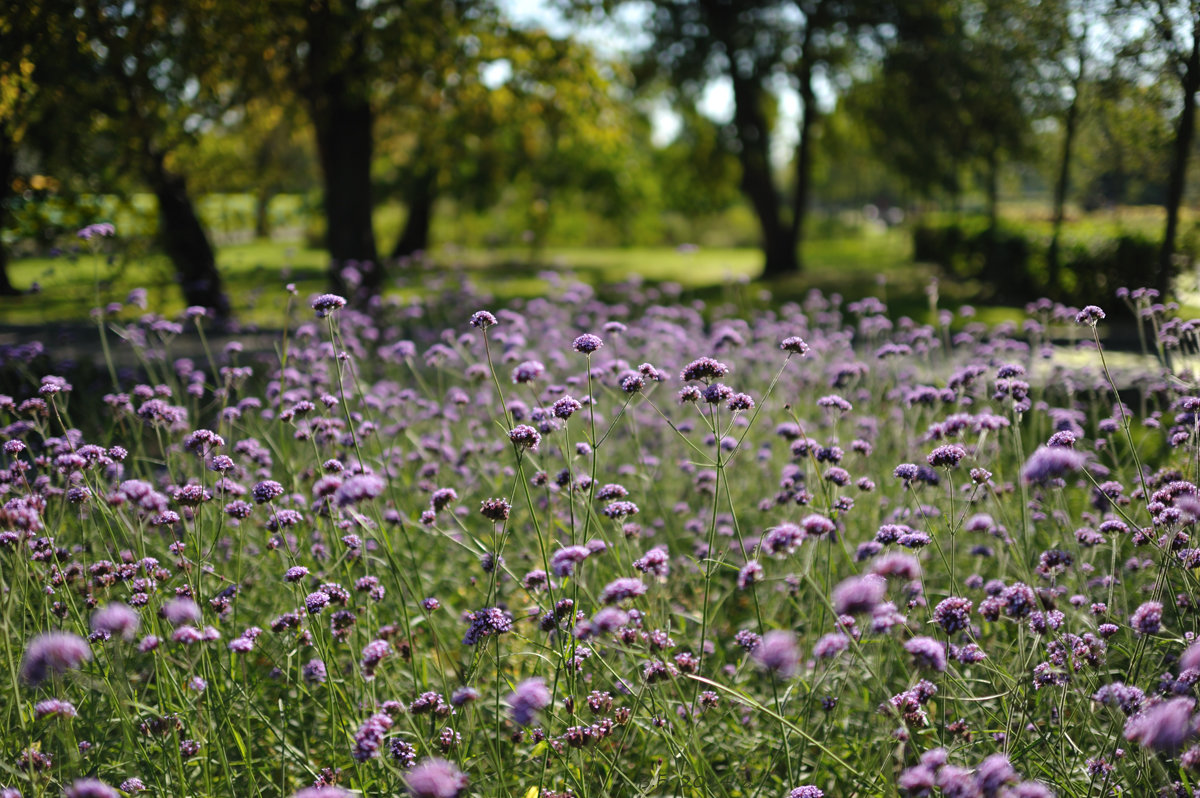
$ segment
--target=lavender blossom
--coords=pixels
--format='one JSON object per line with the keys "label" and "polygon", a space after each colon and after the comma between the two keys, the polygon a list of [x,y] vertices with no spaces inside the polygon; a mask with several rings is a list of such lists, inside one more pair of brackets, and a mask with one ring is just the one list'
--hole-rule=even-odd
{"label": "lavender blossom", "polygon": [[91,658],[91,652],[85,640],[79,636],[66,632],[47,632],[34,637],[27,646],[21,666],[21,675],[24,681],[35,688],[52,675],[61,675],[72,669],[79,668],[83,663]]}
{"label": "lavender blossom", "polygon": [[511,717],[518,726],[527,726],[531,724],[536,713],[549,705],[551,701],[551,694],[544,680],[538,676],[520,682],[509,695],[507,700],[511,708]]}

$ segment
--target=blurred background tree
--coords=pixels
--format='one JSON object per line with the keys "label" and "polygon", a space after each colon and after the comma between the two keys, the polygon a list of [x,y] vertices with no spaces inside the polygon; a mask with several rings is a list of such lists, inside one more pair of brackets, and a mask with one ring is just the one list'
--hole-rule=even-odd
{"label": "blurred background tree", "polygon": [[[327,252],[332,287],[364,301],[386,288],[399,265],[436,255],[439,243],[508,248],[502,257],[537,263],[551,246],[722,244],[761,247],[765,279],[801,273],[805,239],[833,235],[869,236],[906,218],[913,226],[915,256],[991,287],[995,298],[1033,293],[1070,297],[1090,268],[1122,281],[1148,246],[1156,249],[1153,279],[1164,289],[1193,254],[1188,208],[1200,56],[1198,3],[1139,0],[600,0],[281,0],[265,10],[238,0],[81,2],[46,0],[0,12],[0,232],[6,253],[17,242],[34,255],[58,244],[71,219],[155,208],[158,247],[169,259],[186,302],[228,313],[219,264],[225,244],[298,235]],[[1111,226],[1083,241],[1070,223],[1078,214],[1149,203],[1161,204],[1162,232]],[[237,219],[212,209],[239,196]],[[0,294],[15,292],[0,261]]]}

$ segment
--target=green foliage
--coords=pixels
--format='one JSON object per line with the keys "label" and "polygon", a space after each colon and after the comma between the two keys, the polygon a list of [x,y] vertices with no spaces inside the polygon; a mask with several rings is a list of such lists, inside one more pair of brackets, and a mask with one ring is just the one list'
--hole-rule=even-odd
{"label": "green foliage", "polygon": [[1047,258],[1050,236],[1009,222],[993,228],[983,217],[962,222],[938,223],[923,222],[913,229],[914,260],[938,265],[946,275],[961,280],[977,281],[985,287],[984,297],[991,301],[1016,304],[1046,296],[1082,306],[1109,297],[1120,287],[1137,287],[1143,284],[1155,263],[1160,243],[1143,233],[1129,232],[1083,236],[1066,235],[1061,245],[1062,272],[1059,286],[1050,285]]}

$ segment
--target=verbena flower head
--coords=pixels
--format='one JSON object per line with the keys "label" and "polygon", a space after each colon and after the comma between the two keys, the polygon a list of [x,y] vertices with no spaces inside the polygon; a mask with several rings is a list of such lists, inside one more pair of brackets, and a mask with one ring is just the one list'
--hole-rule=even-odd
{"label": "verbena flower head", "polygon": [[90,778],[74,781],[71,786],[64,791],[64,798],[120,798],[120,794],[114,788],[99,780]]}
{"label": "verbena flower head", "polygon": [[552,408],[552,412],[555,417],[564,420],[568,419],[575,413],[581,410],[583,406],[579,401],[570,396],[564,396],[554,402]]}
{"label": "verbena flower head", "polygon": [[1130,617],[1130,625],[1138,635],[1152,635],[1160,630],[1163,612],[1163,605],[1156,601],[1148,601],[1141,604]]}
{"label": "verbena flower head", "polygon": [[422,761],[411,769],[404,778],[407,790],[413,798],[457,798],[467,789],[468,779],[454,764],[439,758],[430,758]]}
{"label": "verbena flower head", "polygon": [[484,310],[474,312],[470,319],[470,325],[475,328],[482,329],[486,329],[498,324],[497,318],[491,312]]}
{"label": "verbena flower head", "polygon": [[945,645],[933,638],[923,636],[919,636],[911,639],[905,643],[905,650],[912,655],[914,663],[917,667],[932,670],[939,672],[944,672],[947,666],[946,650]]}
{"label": "verbena flower head", "polygon": [[353,798],[353,793],[335,786],[324,785],[319,787],[309,787],[292,794],[291,798]]}
{"label": "verbena flower head", "polygon": [[840,615],[852,615],[869,613],[883,600],[886,590],[886,581],[883,577],[873,574],[851,577],[844,580],[833,589],[832,602],[836,612]]}
{"label": "verbena flower head", "polygon": [[518,451],[536,451],[541,441],[541,436],[537,430],[531,426],[522,424],[515,427],[509,432],[509,438]]}
{"label": "verbena flower head", "polygon": [[789,336],[780,343],[780,349],[784,351],[802,356],[806,355],[809,350],[809,346],[803,339],[798,336]]}
{"label": "verbena flower head", "polygon": [[181,597],[169,601],[162,606],[161,615],[173,626],[178,626],[188,623],[199,623],[202,617],[200,608],[191,598]]}
{"label": "verbena flower head", "polygon": [[496,522],[500,522],[505,520],[509,517],[511,506],[507,500],[502,498],[489,498],[481,502],[480,512],[484,517]]}
{"label": "verbena flower head", "polygon": [[37,703],[34,707],[35,717],[39,719],[47,717],[51,717],[72,718],[77,716],[77,711],[75,706],[71,702],[58,699],[49,699]]}
{"label": "verbena flower head", "polygon": [[311,304],[312,309],[315,311],[317,318],[324,318],[333,313],[345,307],[347,303],[346,299],[338,295],[328,293],[320,295],[314,299]]}
{"label": "verbena flower head", "polygon": [[91,624],[93,630],[119,636],[126,640],[132,640],[136,635],[140,622],[140,618],[136,610],[126,604],[114,602],[95,612],[92,617]]}
{"label": "verbena flower head", "polygon": [[87,241],[100,237],[111,237],[115,236],[115,226],[110,223],[102,222],[85,226],[77,231],[77,237],[82,240]]}
{"label": "verbena flower head", "polygon": [[927,461],[931,467],[935,467],[954,468],[966,455],[966,451],[962,446],[955,444],[937,446],[927,457]]}
{"label": "verbena flower head", "polygon": [[762,636],[762,640],[754,651],[754,659],[762,667],[784,679],[790,679],[800,667],[800,650],[796,643],[796,637],[793,633],[780,629],[775,629]]}
{"label": "verbena flower head", "polygon": [[66,632],[47,632],[34,637],[27,646],[21,668],[21,675],[24,681],[31,686],[38,686],[52,675],[61,675],[72,669],[79,668],[83,663],[91,658],[91,651],[86,641],[77,635]]}
{"label": "verbena flower head", "polygon": [[1030,455],[1022,470],[1022,477],[1027,484],[1041,484],[1083,468],[1087,460],[1086,454],[1070,448],[1061,446],[1041,446]]}
{"label": "verbena flower head", "polygon": [[680,377],[683,382],[694,381],[708,382],[722,377],[729,373],[730,369],[727,365],[710,357],[702,357],[692,361],[682,369]]}
{"label": "verbena flower head", "polygon": [[590,333],[585,333],[575,338],[572,344],[572,348],[577,352],[589,355],[599,350],[604,344],[603,340],[597,335]]}
{"label": "verbena flower head", "polygon": [[1088,305],[1076,314],[1075,318],[1076,324],[1095,326],[1097,322],[1103,320],[1106,314],[1100,307],[1093,305]]}
{"label": "verbena flower head", "polygon": [[1189,697],[1177,697],[1157,704],[1130,718],[1125,724],[1124,733],[1125,739],[1138,743],[1144,747],[1168,753],[1174,753],[1190,738],[1197,732],[1192,716],[1195,701]]}
{"label": "verbena flower head", "polygon": [[646,585],[640,580],[636,578],[619,578],[606,585],[600,596],[600,601],[605,604],[616,604],[626,600],[644,595],[646,591]]}
{"label": "verbena flower head", "polygon": [[551,701],[551,693],[544,680],[540,677],[534,677],[520,682],[509,695],[507,699],[511,709],[511,717],[518,726],[527,726],[532,723],[537,712],[549,705]]}
{"label": "verbena flower head", "polygon": [[340,507],[352,506],[377,497],[382,494],[386,486],[385,481],[379,476],[372,474],[359,474],[346,479],[336,490],[334,496],[335,503]]}
{"label": "verbena flower head", "polygon": [[255,484],[252,490],[252,495],[257,503],[262,504],[269,502],[283,495],[285,491],[283,487],[279,482],[271,480],[265,480]]}
{"label": "verbena flower head", "polygon": [[822,790],[815,786],[809,785],[803,785],[793,789],[789,794],[788,798],[824,798],[825,794]]}
{"label": "verbena flower head", "polygon": [[970,628],[970,615],[973,605],[969,599],[961,597],[952,596],[940,602],[935,608],[933,615],[933,622],[941,626],[946,633],[950,634]]}

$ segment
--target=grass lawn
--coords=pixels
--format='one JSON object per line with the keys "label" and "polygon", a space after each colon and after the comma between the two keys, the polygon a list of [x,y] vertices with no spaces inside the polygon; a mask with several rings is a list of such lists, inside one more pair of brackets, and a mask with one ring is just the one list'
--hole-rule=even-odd
{"label": "grass lawn", "polygon": [[[757,299],[761,288],[769,288],[776,300],[800,299],[812,288],[840,292],[849,299],[869,294],[884,296],[898,313],[922,313],[929,307],[925,292],[934,272],[911,262],[911,239],[906,230],[849,239],[815,240],[805,245],[805,273],[768,284],[757,281],[762,256],[757,249],[700,249],[688,252],[669,248],[550,248],[534,255],[527,249],[463,249],[447,246],[434,250],[431,264],[396,273],[392,292],[410,299],[469,280],[478,288],[499,298],[541,295],[549,288],[548,271],[568,272],[600,289],[632,278],[680,284],[686,294],[712,299]],[[0,299],[0,323],[19,324],[82,321],[97,303],[97,275],[100,302],[123,301],[133,287],[146,287],[151,308],[168,316],[184,306],[168,260],[160,254],[127,259],[120,254],[118,238],[111,262],[92,256],[20,259],[10,265],[10,277],[19,288],[39,284],[39,295]],[[284,284],[295,283],[302,297],[326,288],[326,252],[284,242],[259,241],[220,247],[218,258],[238,319],[266,326],[277,325]],[[969,300],[970,289],[941,287],[943,303],[957,304]]]}

